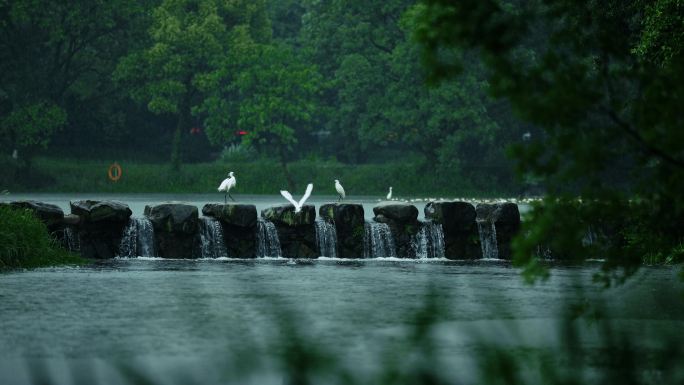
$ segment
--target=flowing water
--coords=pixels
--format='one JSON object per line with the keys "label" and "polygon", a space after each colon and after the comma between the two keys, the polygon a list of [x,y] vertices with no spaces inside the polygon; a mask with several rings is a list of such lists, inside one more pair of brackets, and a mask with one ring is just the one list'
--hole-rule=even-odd
{"label": "flowing water", "polygon": [[482,252],[482,258],[489,259],[499,259],[498,248],[496,230],[494,222],[481,220],[478,220],[477,223],[478,229]]}
{"label": "flowing water", "polygon": [[80,238],[78,233],[72,226],[68,226],[64,228],[63,236],[65,246],[69,251],[76,252],[80,252]]}
{"label": "flowing water", "polygon": [[364,237],[364,258],[397,258],[396,249],[393,236],[388,225],[387,224],[370,221],[364,224],[364,228],[365,232]]}
{"label": "flowing water", "polygon": [[277,231],[276,227],[273,223],[262,218],[258,218],[257,225],[257,258],[263,258],[267,257],[274,258],[282,258],[282,253]]}
{"label": "flowing water", "polygon": [[151,221],[146,218],[131,217],[124,231],[120,246],[119,253],[119,257],[155,257],[154,238],[154,230]]}
{"label": "flowing water", "polygon": [[[637,337],[636,343],[651,347],[655,331],[681,332],[684,327],[684,305],[668,303],[684,290],[674,268],[643,268],[624,285],[604,290],[591,283],[599,265],[550,267],[551,278],[535,285],[525,285],[519,271],[496,257],[496,233],[491,223],[478,223],[486,259],[482,261],[449,261],[439,258],[444,240],[439,227],[427,221],[414,241],[419,260],[397,260],[394,241],[386,224],[366,222],[363,259],[298,260],[282,258],[275,225],[260,218],[257,227],[258,257],[253,260],[210,259],[196,260],[165,260],[151,257],[154,253],[151,226],[135,217],[125,231],[126,255],[143,257],[98,261],[83,267],[51,268],[0,273],[0,385],[49,383],[54,384],[99,384],[163,383],[240,384],[279,385],[285,383],[278,363],[296,337],[311,342],[315,350],[336,358],[363,378],[370,378],[394,359],[410,361],[406,348],[415,332],[415,320],[429,293],[438,293],[440,318],[434,330],[434,346],[442,361],[433,363],[445,375],[467,384],[478,380],[477,357],[482,342],[525,353],[535,348],[546,352],[564,345],[560,327],[567,305],[602,298],[616,325]],[[212,241],[221,238],[212,221],[202,222],[207,249],[213,250]],[[320,249],[331,249],[333,230],[318,224]],[[583,345],[596,346],[597,332],[582,333]],[[78,250],[78,233],[66,230],[66,243]],[[135,215],[140,215],[141,206],[156,198],[147,196],[131,205]],[[152,381],[133,381],[131,374],[148,376]],[[108,196],[128,203],[128,197]],[[201,208],[201,200],[190,201]]]}
{"label": "flowing water", "polygon": [[316,242],[319,251],[319,255],[331,258],[337,258],[337,235],[335,225],[326,221],[320,219],[315,221],[316,233]]}
{"label": "flowing water", "polygon": [[200,217],[200,249],[202,258],[227,258],[229,257],[227,249],[225,244],[223,230],[219,220],[211,217]]}
{"label": "flowing water", "polygon": [[416,253],[416,257],[420,259],[433,258],[445,258],[445,250],[444,235],[442,225],[431,221],[427,221],[422,224],[421,230],[416,235],[412,245]]}
{"label": "flowing water", "polygon": [[[598,266],[551,268],[551,279],[534,285],[524,284],[519,271],[502,262],[393,261],[383,260],[245,260],[169,260],[134,258],[105,261],[79,268],[50,268],[0,274],[0,383],[6,385],[39,383],[74,384],[73,376],[86,376],[82,384],[111,384],[134,383],[121,374],[134,369],[149,375],[153,383],[191,384],[284,384],[276,362],[293,336],[283,320],[292,320],[300,337],[315,344],[316,349],[342,361],[357,374],[369,377],[392,357],[409,357],[403,344],[412,334],[415,316],[430,289],[438,291],[442,317],[435,329],[435,347],[444,363],[443,374],[459,379],[458,383],[472,383],[478,372],[474,360],[479,342],[490,342],[525,352],[533,348],[548,349],[563,343],[558,334],[559,317],[568,301],[583,302],[590,298],[605,298],[616,322],[634,333],[657,329],[679,331],[684,327],[684,309],[662,303],[663,293],[679,293],[683,289],[674,269],[644,268],[625,285],[604,291],[590,284]],[[249,379],[234,378],[245,370],[258,377]],[[39,372],[46,373],[53,381],[36,381]],[[592,345],[595,334],[589,333],[585,343]],[[584,291],[577,291],[578,283],[589,285]],[[264,359],[268,365],[253,368]],[[650,345],[648,337],[637,342]]]}

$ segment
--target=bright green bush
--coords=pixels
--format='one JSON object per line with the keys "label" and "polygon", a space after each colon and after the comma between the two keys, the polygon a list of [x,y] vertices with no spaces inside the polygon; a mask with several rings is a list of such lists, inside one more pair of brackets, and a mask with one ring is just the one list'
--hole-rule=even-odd
{"label": "bright green bush", "polygon": [[36,218],[30,210],[16,209],[6,205],[0,205],[0,270],[16,268],[28,268],[63,264],[80,263],[82,259],[68,252],[59,246],[54,239],[50,236],[46,227],[40,220]]}

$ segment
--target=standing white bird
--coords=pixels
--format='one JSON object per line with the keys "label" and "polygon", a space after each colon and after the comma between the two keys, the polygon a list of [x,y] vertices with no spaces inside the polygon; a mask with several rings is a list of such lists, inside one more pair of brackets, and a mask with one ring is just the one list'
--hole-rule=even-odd
{"label": "standing white bird", "polygon": [[295,206],[295,213],[301,212],[301,209],[305,202],[310,196],[313,188],[313,184],[309,183],[303,196],[298,203],[296,202],[288,191],[282,190],[280,192],[283,197]]}
{"label": "standing white bird", "polygon": [[340,185],[339,180],[334,180],[335,184],[335,188],[339,196],[338,202],[345,198],[345,191],[341,184]]}
{"label": "standing white bird", "polygon": [[391,200],[392,196],[392,188],[390,185],[389,190],[389,191],[386,197],[387,200]]}
{"label": "standing white bird", "polygon": [[223,191],[225,192],[224,199],[224,203],[227,203],[227,197],[225,196],[230,196],[231,200],[235,201],[233,197],[230,194],[230,190],[234,187],[236,186],[236,179],[233,172],[231,171],[228,178],[224,179],[218,188],[218,192]]}

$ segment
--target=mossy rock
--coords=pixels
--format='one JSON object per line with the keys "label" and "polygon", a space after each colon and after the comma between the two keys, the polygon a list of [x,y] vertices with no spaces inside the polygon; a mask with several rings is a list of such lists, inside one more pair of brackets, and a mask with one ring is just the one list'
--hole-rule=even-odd
{"label": "mossy rock", "polygon": [[230,203],[228,204],[206,204],[202,209],[203,215],[213,217],[228,225],[250,228],[256,226],[257,220],[257,211],[255,205],[247,204],[236,204]]}
{"label": "mossy rock", "polygon": [[102,222],[127,222],[132,214],[132,212],[128,205],[124,203],[113,201],[79,200],[81,201],[71,201],[70,204],[72,214],[77,215],[82,218],[83,221],[91,223]]}
{"label": "mossy rock", "polygon": [[57,205],[40,202],[32,200],[24,200],[20,201],[15,201],[8,203],[3,203],[3,205],[8,205],[15,208],[26,209],[31,210],[35,216],[43,222],[50,231],[52,231],[59,227],[63,224],[64,214],[63,210]]}
{"label": "mossy rock", "polygon": [[364,228],[364,224],[365,220],[363,206],[359,204],[335,203],[322,205],[319,210],[319,215],[326,221],[335,225],[337,237],[337,247],[338,251],[337,256],[340,258],[359,258],[363,256]]}
{"label": "mossy rock", "polygon": [[382,216],[392,221],[407,223],[417,221],[418,213],[418,209],[414,206],[406,203],[388,202],[383,202],[373,208],[374,216]]}
{"label": "mossy rock", "polygon": [[429,219],[436,223],[442,224],[443,227],[464,228],[468,228],[476,221],[476,212],[475,208],[471,203],[458,201],[438,201],[434,202],[429,202],[425,207],[424,211],[426,219]]}
{"label": "mossy rock", "polygon": [[261,215],[263,218],[272,222],[277,225],[298,226],[313,225],[316,218],[315,205],[304,205],[300,212],[295,213],[294,205],[288,204],[284,205],[276,206],[262,210]]}
{"label": "mossy rock", "polygon": [[154,205],[145,206],[144,215],[152,222],[155,232],[194,234],[198,232],[198,211],[197,207],[191,205],[180,203],[171,202]]}

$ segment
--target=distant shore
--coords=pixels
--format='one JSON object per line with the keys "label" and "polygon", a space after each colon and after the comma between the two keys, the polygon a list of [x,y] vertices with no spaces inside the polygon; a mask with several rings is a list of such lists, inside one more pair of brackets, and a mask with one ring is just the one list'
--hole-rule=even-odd
{"label": "distant shore", "polygon": [[[144,193],[206,193],[215,191],[229,171],[234,171],[237,177],[236,194],[277,194],[280,189],[289,189],[282,167],[277,161],[260,159],[253,161],[200,163],[184,164],[180,172],[172,172],[168,164],[117,160],[122,172],[120,179],[115,182],[108,178],[108,169],[116,160],[100,161],[42,157],[35,159],[31,177],[20,175],[14,185],[0,187],[12,193],[39,192]],[[452,175],[443,171],[418,166],[412,163],[395,162],[391,163],[351,165],[334,161],[300,160],[289,164],[288,169],[299,188],[310,182],[317,186],[317,193],[334,194],[333,179],[339,179],[346,189],[356,195],[384,196],[392,185],[395,196],[456,197],[484,197],[519,196],[523,190],[519,184],[495,182],[488,183],[480,181],[476,183],[460,175]],[[487,180],[486,171],[482,171],[482,180]]]}

